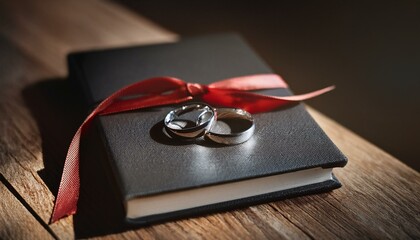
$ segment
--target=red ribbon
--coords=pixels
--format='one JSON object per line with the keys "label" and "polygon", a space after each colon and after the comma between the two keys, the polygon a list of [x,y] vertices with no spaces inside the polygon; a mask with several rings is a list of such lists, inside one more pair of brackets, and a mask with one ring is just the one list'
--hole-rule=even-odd
{"label": "red ribbon", "polygon": [[187,83],[179,79],[168,77],[160,77],[143,80],[127,86],[117,91],[100,103],[87,117],[77,131],[72,140],[67,153],[62,176],[52,216],[51,222],[54,222],[66,216],[76,213],[79,194],[80,183],[79,174],[79,149],[81,136],[89,124],[96,115],[105,115],[144,108],[175,104],[191,100],[197,98],[213,106],[220,106],[236,108],[241,108],[251,113],[267,112],[283,106],[288,103],[305,100],[319,95],[332,90],[333,86],[309,93],[301,95],[287,96],[283,97],[263,95],[246,91],[279,88],[287,88],[287,85],[281,77],[275,74],[262,74],[245,76],[223,80],[207,85],[192,83]]}

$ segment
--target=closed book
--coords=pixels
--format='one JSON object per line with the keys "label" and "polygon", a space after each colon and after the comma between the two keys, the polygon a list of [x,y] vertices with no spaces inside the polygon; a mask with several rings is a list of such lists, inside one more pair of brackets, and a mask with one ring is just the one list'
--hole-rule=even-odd
{"label": "closed book", "polygon": [[[269,112],[254,114],[255,133],[247,142],[237,145],[218,145],[202,139],[194,141],[182,141],[168,138],[163,132],[163,119],[168,112],[178,106],[170,106],[151,108],[97,117],[95,124],[101,137],[96,139],[105,149],[104,159],[99,159],[110,169],[109,176],[115,184],[116,191],[124,207],[127,221],[141,224],[225,210],[302,195],[328,191],[342,186],[332,173],[333,167],[343,167],[347,162],[346,158],[332,142],[307,112],[302,104],[295,104]],[[140,80],[158,76],[170,76],[197,83],[208,84],[218,80],[247,75],[274,73],[237,34],[219,34],[207,36],[186,38],[172,43],[73,53],[68,56],[70,79],[82,90],[87,105],[93,107],[115,91],[127,85]],[[289,89],[271,89],[257,92],[264,94],[283,96],[292,95]]]}

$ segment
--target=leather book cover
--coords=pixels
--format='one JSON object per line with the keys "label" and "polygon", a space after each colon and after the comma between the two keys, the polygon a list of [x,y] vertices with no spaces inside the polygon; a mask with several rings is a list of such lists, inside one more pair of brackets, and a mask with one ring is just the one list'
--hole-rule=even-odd
{"label": "leather book cover", "polygon": [[[332,142],[307,112],[302,104],[295,104],[271,112],[255,114],[255,132],[250,140],[242,144],[230,146],[222,146],[199,140],[193,143],[171,140],[162,134],[163,117],[176,106],[152,108],[98,117],[95,122],[102,137],[96,141],[103,143],[107,158],[103,160],[110,168],[122,201],[127,201],[133,198],[207,186],[292,172],[319,167],[325,168],[342,167],[347,163],[347,159]],[[208,84],[215,81],[233,77],[255,74],[272,73],[271,69],[258,57],[242,38],[234,34],[219,34],[215,35],[188,38],[172,43],[93,51],[70,54],[68,58],[70,79],[83,91],[87,106],[92,107],[121,87],[143,79],[159,76],[170,76],[179,78],[185,81]],[[340,186],[339,181],[334,178],[324,182],[257,196],[146,217],[133,220],[137,223],[147,223],[217,211],[300,195],[330,190]],[[259,93],[282,96],[292,94],[288,89],[258,91]]]}

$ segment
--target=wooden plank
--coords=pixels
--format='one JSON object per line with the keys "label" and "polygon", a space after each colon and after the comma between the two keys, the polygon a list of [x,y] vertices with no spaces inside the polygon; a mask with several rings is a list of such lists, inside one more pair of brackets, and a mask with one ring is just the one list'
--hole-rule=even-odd
{"label": "wooden plank", "polygon": [[78,0],[74,1],[62,1],[46,0],[41,2],[26,0],[14,1],[0,0],[0,12],[2,20],[0,24],[0,31],[30,56],[38,60],[45,66],[62,76],[66,76],[66,56],[69,52],[88,49],[102,48],[172,41],[176,39],[176,35],[159,27],[151,22],[110,1],[101,1],[97,0],[89,1]]}
{"label": "wooden plank", "polygon": [[[0,38],[0,51],[4,55],[0,60],[1,69],[0,76],[0,113],[1,119],[0,132],[1,130],[0,143],[1,148],[0,155],[0,172],[45,223],[48,223],[53,205],[54,197],[50,190],[44,182],[39,173],[44,169],[41,135],[36,122],[32,116],[26,104],[22,94],[25,88],[31,84],[30,78],[40,76],[47,73],[46,68],[39,65],[30,60],[23,55],[9,42],[3,38]],[[70,217],[64,221],[54,224],[50,227],[56,232],[60,232],[59,236],[69,238],[74,236],[72,229],[68,227],[72,222]],[[55,171],[51,167],[50,175],[54,176],[59,176],[59,167],[55,167]],[[57,165],[60,166],[60,160]]]}
{"label": "wooden plank", "polygon": [[[377,147],[331,120],[313,109],[309,108],[310,112],[329,136],[344,153],[349,158],[349,162],[345,168],[335,170],[335,174],[343,184],[343,187],[335,191],[330,195],[308,197],[308,201],[313,202],[312,198],[319,200],[309,208],[313,217],[324,219],[323,225],[329,225],[332,231],[344,238],[358,236],[362,237],[369,236],[373,238],[420,238],[420,174]],[[303,225],[305,219],[300,219]],[[295,207],[292,211],[299,211]],[[312,232],[317,232],[315,228]]]}
{"label": "wooden plank", "polygon": [[[110,47],[175,40],[177,36],[109,1],[9,1],[1,0],[0,5],[0,32],[5,38],[0,38],[0,67],[0,117],[0,172],[39,218],[47,224],[49,220],[65,154],[65,150],[73,132],[83,117],[76,103],[68,101],[70,92],[63,80],[66,74],[65,57],[70,51],[94,48]],[[95,232],[101,214],[89,209],[100,203],[87,193],[81,211],[87,214],[83,217],[67,218],[49,226],[59,238],[90,237],[100,236],[111,239],[123,237],[130,238],[239,238],[252,239],[259,238],[284,239],[365,237],[378,238],[419,238],[419,208],[420,178],[419,174],[358,136],[310,108],[311,113],[337,145],[350,159],[347,167],[334,171],[344,185],[341,189],[328,193],[291,199],[213,215],[171,222],[133,230],[119,229],[102,233]],[[9,214],[5,219],[14,222]],[[111,223],[107,223],[106,227],[113,227]]]}
{"label": "wooden plank", "polygon": [[[22,204],[9,190],[3,183],[4,182],[0,181],[0,226],[0,239],[53,239],[53,237],[41,224]],[[0,180],[4,179],[0,175]]]}
{"label": "wooden plank", "polygon": [[[0,98],[1,134],[0,140],[2,151],[0,152],[1,162],[0,171],[42,219],[48,223],[52,211],[54,196],[50,189],[55,193],[61,172],[65,149],[70,136],[79,122],[77,117],[70,128],[66,135],[59,134],[51,136],[47,131],[41,132],[38,119],[34,119],[33,112],[27,107],[31,103],[33,108],[41,108],[37,115],[45,115],[51,117],[48,111],[57,107],[48,105],[49,101],[57,100],[62,103],[56,96],[44,96],[44,88],[34,83],[53,79],[64,80],[67,71],[65,63],[65,57],[69,52],[78,50],[103,47],[116,47],[128,44],[143,44],[153,42],[172,41],[176,36],[169,33],[149,22],[110,2],[96,1],[46,1],[42,2],[26,1],[0,1],[0,32],[8,39],[0,38],[1,58],[0,84],[1,100]],[[74,238],[72,217],[50,225],[59,237],[69,239]],[[46,171],[44,166],[46,158],[58,160],[48,162],[52,164]],[[54,121],[44,121],[43,117],[40,122],[45,125],[54,124]],[[52,113],[66,116],[66,112],[61,111]],[[47,134],[49,138],[41,138],[41,134]],[[46,185],[45,181],[53,182],[50,186]],[[50,149],[47,153],[42,151],[46,148]],[[43,172],[44,180],[40,177]],[[60,140],[60,135],[64,140]]]}

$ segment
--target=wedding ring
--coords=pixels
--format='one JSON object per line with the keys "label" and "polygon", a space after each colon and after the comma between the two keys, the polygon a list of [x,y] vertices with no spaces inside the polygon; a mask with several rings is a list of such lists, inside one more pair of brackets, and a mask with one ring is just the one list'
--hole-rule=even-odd
{"label": "wedding ring", "polygon": [[[215,125],[205,136],[207,138],[215,142],[222,144],[229,145],[233,145],[242,143],[250,139],[254,132],[255,126],[253,118],[251,114],[246,111],[241,109],[227,108],[217,108],[215,110],[217,114],[217,121]],[[218,130],[217,126],[219,122],[224,122],[228,125],[230,129],[229,133],[223,133]]]}
{"label": "wedding ring", "polygon": [[[167,114],[164,120],[165,130],[166,128],[167,133],[171,135],[171,137],[179,137],[187,139],[191,139],[198,138],[202,136],[208,132],[213,125],[216,118],[216,114],[213,108],[205,104],[199,103],[195,103],[186,105],[171,111]],[[180,118],[189,114],[199,114],[195,118],[195,120],[184,119]]]}

